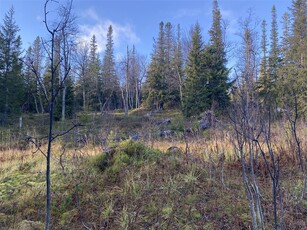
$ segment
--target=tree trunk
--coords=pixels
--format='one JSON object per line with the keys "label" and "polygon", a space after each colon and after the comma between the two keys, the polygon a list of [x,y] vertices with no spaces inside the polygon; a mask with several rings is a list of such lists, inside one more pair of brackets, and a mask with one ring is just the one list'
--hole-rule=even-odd
{"label": "tree trunk", "polygon": [[66,92],[67,88],[65,80],[63,83],[63,88],[62,103],[62,116],[61,120],[64,121],[65,121],[66,107]]}
{"label": "tree trunk", "polygon": [[37,115],[39,113],[37,101],[36,97],[34,93],[32,93],[32,95],[34,99],[35,107]]}

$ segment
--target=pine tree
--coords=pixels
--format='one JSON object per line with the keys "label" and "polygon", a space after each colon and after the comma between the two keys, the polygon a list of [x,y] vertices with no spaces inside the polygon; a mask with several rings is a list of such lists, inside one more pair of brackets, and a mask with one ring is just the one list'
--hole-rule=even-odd
{"label": "pine tree", "polygon": [[22,76],[22,64],[20,60],[21,58],[21,38],[18,34],[19,28],[16,23],[14,17],[14,8],[12,7],[6,14],[1,27],[0,34],[0,66],[2,71],[0,71],[0,113],[3,114],[1,121],[2,124],[6,123],[9,114],[17,113],[21,111],[21,107],[23,103],[23,90],[24,88]]}

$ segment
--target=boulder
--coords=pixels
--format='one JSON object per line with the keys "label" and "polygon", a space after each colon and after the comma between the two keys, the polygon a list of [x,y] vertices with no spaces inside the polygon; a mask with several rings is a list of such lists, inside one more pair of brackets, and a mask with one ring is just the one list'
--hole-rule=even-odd
{"label": "boulder", "polygon": [[137,134],[131,134],[133,135],[129,135],[129,137],[130,139],[135,141],[140,139],[141,137],[141,135]]}
{"label": "boulder", "polygon": [[200,121],[199,123],[199,127],[201,130],[205,130],[209,128],[210,128],[211,125],[210,124],[208,121]]}
{"label": "boulder", "polygon": [[175,132],[172,130],[164,130],[160,131],[160,137],[170,136]]}

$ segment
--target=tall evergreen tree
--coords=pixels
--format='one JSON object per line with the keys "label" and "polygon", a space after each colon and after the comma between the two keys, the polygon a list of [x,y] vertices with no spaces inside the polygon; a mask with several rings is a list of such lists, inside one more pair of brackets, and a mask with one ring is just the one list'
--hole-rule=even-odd
{"label": "tall evergreen tree", "polygon": [[20,110],[23,103],[23,88],[24,88],[22,76],[22,64],[20,60],[21,56],[21,38],[18,34],[19,28],[15,21],[14,16],[14,8],[12,7],[5,15],[1,28],[0,33],[0,65],[1,69],[0,74],[0,113],[3,114],[1,121],[2,124],[6,123],[7,118],[9,113],[10,114],[22,111]]}
{"label": "tall evergreen tree", "polygon": [[184,84],[183,99],[183,111],[184,115],[188,117],[193,115],[197,115],[204,111],[209,106],[207,86],[207,74],[204,68],[203,44],[200,27],[197,22],[194,28],[194,33],[192,37],[192,46],[188,58],[188,62],[186,68],[186,73],[187,77]]}
{"label": "tall evergreen tree", "polygon": [[290,21],[288,15],[284,16],[284,29],[282,43],[282,66],[279,73],[280,73],[281,78],[279,82],[279,95],[281,104],[287,111],[291,112],[293,118],[299,116],[307,116],[307,83],[306,79],[307,71],[307,60],[306,62],[307,44],[307,4],[305,0],[293,0],[291,10]]}
{"label": "tall evergreen tree", "polygon": [[157,41],[154,41],[154,47],[147,75],[146,88],[146,102],[149,107],[157,109],[164,109],[164,104],[166,100],[167,90],[167,83],[165,77],[165,38],[164,23],[160,21],[159,29],[159,33]]}
{"label": "tall evergreen tree", "polygon": [[117,79],[116,73],[115,66],[113,42],[113,29],[111,25],[110,25],[108,29],[107,37],[107,41],[105,53],[103,58],[102,69],[103,92],[104,96],[104,102],[106,105],[108,109],[118,109],[121,103],[120,98],[121,100],[121,96],[118,78]]}
{"label": "tall evergreen tree", "polygon": [[282,21],[283,25],[283,34],[281,38],[281,57],[283,65],[285,64],[285,61],[290,59],[289,57],[290,45],[291,25],[290,16],[288,12],[284,13],[284,14],[282,18],[284,20]]}
{"label": "tall evergreen tree", "polygon": [[102,106],[102,87],[101,70],[101,66],[98,51],[98,47],[96,37],[97,36],[93,35],[90,42],[90,47],[88,65],[88,72],[89,76],[88,87],[90,104],[91,109],[97,110],[101,110]]}
{"label": "tall evergreen tree", "polygon": [[273,4],[272,11],[271,33],[270,38],[270,50],[268,60],[268,73],[267,78],[268,80],[266,86],[265,93],[266,99],[267,97],[266,104],[268,105],[268,109],[271,109],[272,111],[276,110],[277,89],[278,71],[278,70],[280,63],[280,54],[278,40],[278,32],[277,21],[276,8]]}
{"label": "tall evergreen tree", "polygon": [[265,97],[263,96],[267,95],[268,83],[268,65],[267,42],[267,24],[265,20],[263,20],[261,25],[262,31],[261,44],[262,56],[260,66],[259,88],[259,90],[260,96]]}
{"label": "tall evergreen tree", "polygon": [[228,91],[231,85],[229,82],[228,75],[229,71],[226,66],[227,62],[225,49],[225,45],[222,28],[221,21],[222,20],[220,11],[217,0],[213,0],[213,22],[211,28],[209,32],[210,36],[210,40],[209,45],[207,45],[204,51],[204,56],[205,66],[208,77],[207,91],[210,106],[212,110],[216,109],[221,112],[228,106],[229,102],[229,98]]}

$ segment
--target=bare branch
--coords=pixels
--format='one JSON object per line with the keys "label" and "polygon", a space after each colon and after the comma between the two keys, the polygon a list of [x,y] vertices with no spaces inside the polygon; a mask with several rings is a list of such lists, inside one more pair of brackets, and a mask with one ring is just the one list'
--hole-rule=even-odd
{"label": "bare branch", "polygon": [[31,136],[30,135],[27,139],[27,142],[30,143],[34,144],[37,149],[32,153],[40,152],[45,158],[47,158],[47,155],[41,150],[43,149],[41,149],[39,144],[35,142]]}
{"label": "bare branch", "polygon": [[63,136],[68,133],[72,130],[77,127],[81,127],[82,125],[79,123],[75,124],[72,124],[74,125],[67,130],[63,132],[52,137],[51,141],[52,141],[59,137]]}

